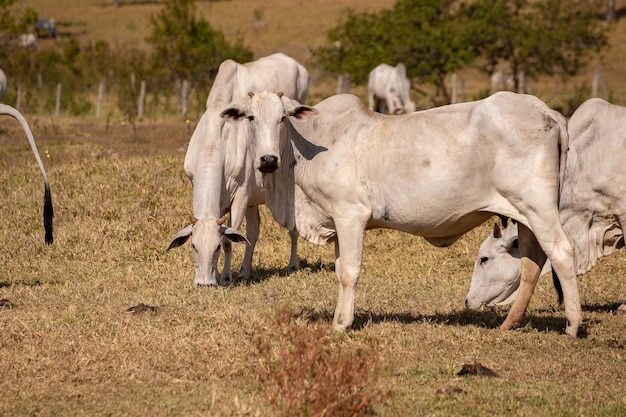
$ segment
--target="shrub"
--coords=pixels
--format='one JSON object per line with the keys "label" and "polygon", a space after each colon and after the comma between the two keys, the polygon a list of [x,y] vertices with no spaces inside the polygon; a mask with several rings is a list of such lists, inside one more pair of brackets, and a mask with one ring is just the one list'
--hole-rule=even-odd
{"label": "shrub", "polygon": [[363,346],[345,345],[328,334],[328,327],[319,325],[313,326],[291,323],[292,312],[285,306],[277,314],[272,326],[256,339],[257,355],[259,362],[259,377],[265,394],[276,416],[305,416],[312,417],[335,416],[373,416],[373,406],[383,398],[383,394],[376,387],[377,373],[378,349],[372,341]]}

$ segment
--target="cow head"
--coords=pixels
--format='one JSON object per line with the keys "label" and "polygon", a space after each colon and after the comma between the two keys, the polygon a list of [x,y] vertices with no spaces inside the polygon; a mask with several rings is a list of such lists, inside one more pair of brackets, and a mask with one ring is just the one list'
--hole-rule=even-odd
{"label": "cow head", "polygon": [[[234,243],[244,243],[249,244],[248,239],[237,230],[223,225],[224,218],[221,219],[201,219],[203,220],[192,219],[193,223],[181,230],[174,236],[167,249],[168,250],[183,245],[191,235],[192,239],[192,251],[195,267],[195,271],[194,286],[218,286],[218,272],[217,270],[220,251],[223,239],[227,239]],[[220,285],[229,285],[231,282],[219,282]]]}
{"label": "cow head", "polygon": [[480,246],[474,268],[469,292],[466,298],[466,306],[470,308],[477,308],[483,305],[504,305],[513,301],[517,293],[521,279],[521,266],[520,253],[518,245],[518,231],[517,224],[512,221],[504,224],[502,231],[497,223],[495,223],[493,232]]}
{"label": "cow head", "polygon": [[[283,97],[283,93],[275,93],[267,91],[256,93],[249,93],[249,99],[245,102],[235,102],[220,114],[227,121],[233,123],[249,123],[250,143],[255,149],[254,167],[263,173],[274,173],[280,166],[280,139],[284,121],[287,117],[304,118],[311,114],[316,114],[317,110],[307,106],[300,105],[293,100]],[[287,103],[294,103],[293,107]]]}

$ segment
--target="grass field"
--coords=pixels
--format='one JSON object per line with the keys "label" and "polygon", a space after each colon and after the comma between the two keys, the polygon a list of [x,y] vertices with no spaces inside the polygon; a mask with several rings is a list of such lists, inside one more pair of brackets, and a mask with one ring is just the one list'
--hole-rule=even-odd
{"label": "grass field", "polygon": [[[355,329],[345,334],[325,333],[330,327],[337,294],[332,246],[315,246],[300,240],[300,271],[285,277],[289,254],[289,236],[262,210],[262,231],[253,263],[254,280],[227,288],[193,289],[193,262],[189,245],[166,253],[171,236],[188,223],[191,210],[191,188],[182,168],[186,147],[195,123],[143,121],[134,125],[82,119],[29,117],[51,183],[55,213],[55,243],[45,246],[41,218],[43,183],[27,143],[16,122],[8,118],[0,120],[0,325],[0,416],[179,416],[241,416],[298,415],[285,411],[288,394],[310,403],[307,415],[314,415],[317,392],[330,398],[342,383],[370,401],[372,416],[626,416],[626,317],[612,313],[626,295],[626,256],[624,251],[604,259],[579,281],[585,327],[582,337],[572,341],[563,336],[564,313],[557,305],[550,278],[540,280],[522,329],[506,332],[499,330],[508,308],[487,309],[473,312],[463,309],[477,247],[493,226],[491,221],[471,232],[448,249],[437,249],[417,237],[385,229],[367,232],[362,274],[357,293]],[[217,3],[199,2],[198,6],[232,35],[244,33],[258,55],[282,49],[305,61],[306,51],[296,33],[308,33],[314,47],[321,33],[347,5],[363,10],[393,3],[377,1],[234,0]],[[115,43],[142,39],[147,19],[142,12],[157,9],[151,1],[115,9],[102,0],[28,0],[28,5],[64,24],[60,27],[86,38],[104,36],[107,25],[116,31]],[[327,352],[313,363],[332,366],[311,376],[298,375],[298,358],[288,352]],[[464,365],[480,363],[498,376],[458,375]],[[275,371],[286,382],[283,391],[270,384],[264,371],[284,365],[289,371]],[[246,32],[258,9],[267,26],[263,33]],[[605,73],[624,68],[617,53]],[[234,268],[239,267],[244,249],[236,246]],[[356,382],[336,370],[353,370]],[[269,344],[269,365],[262,345]],[[279,351],[281,341],[287,345],[286,354]],[[272,395],[282,401],[272,408]],[[274,43],[279,33],[286,43]],[[286,310],[287,322],[279,320]]]}

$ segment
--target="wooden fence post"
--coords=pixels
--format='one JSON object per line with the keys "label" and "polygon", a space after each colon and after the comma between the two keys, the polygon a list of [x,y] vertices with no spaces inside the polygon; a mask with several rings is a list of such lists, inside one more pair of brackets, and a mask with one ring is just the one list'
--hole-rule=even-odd
{"label": "wooden fence post", "polygon": [[96,118],[100,118],[101,114],[102,102],[104,91],[104,82],[100,82],[98,91],[98,95],[96,113]]}
{"label": "wooden fence post", "polygon": [[57,117],[59,116],[60,110],[61,95],[62,87],[61,83],[59,83],[57,84],[56,93],[55,112],[54,116]]}
{"label": "wooden fence post", "polygon": [[142,119],[144,111],[145,94],[146,90],[146,84],[145,80],[142,80],[140,84],[140,92],[138,102],[138,119]]}

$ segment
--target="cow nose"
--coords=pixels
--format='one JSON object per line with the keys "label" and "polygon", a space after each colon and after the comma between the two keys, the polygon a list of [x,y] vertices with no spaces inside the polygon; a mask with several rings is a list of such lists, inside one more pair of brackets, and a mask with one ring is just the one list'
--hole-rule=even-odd
{"label": "cow nose", "polygon": [[278,157],[273,155],[265,155],[260,158],[260,165],[259,170],[263,173],[273,173],[278,167]]}

